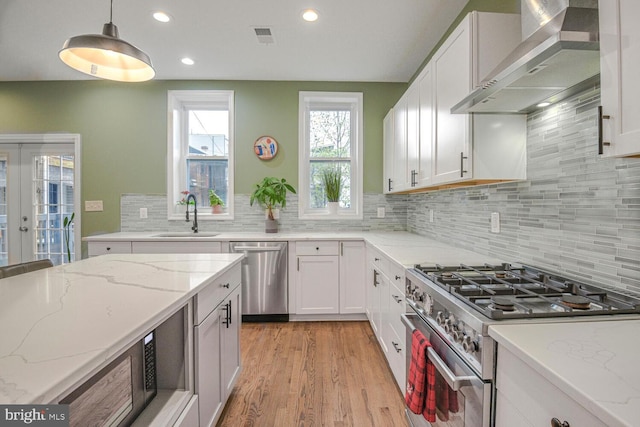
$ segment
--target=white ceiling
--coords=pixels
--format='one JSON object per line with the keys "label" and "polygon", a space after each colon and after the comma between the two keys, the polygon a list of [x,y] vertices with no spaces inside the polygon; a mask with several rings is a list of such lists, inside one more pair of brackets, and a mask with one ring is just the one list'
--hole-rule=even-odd
{"label": "white ceiling", "polygon": [[[407,82],[411,77],[467,2],[467,0],[147,0],[114,0],[113,23],[118,27],[121,38],[145,51],[152,58],[157,80],[198,79]],[[58,52],[68,37],[84,34],[100,34],[104,23],[109,21],[109,0],[0,0],[0,81],[75,80],[92,78],[69,68],[58,59]],[[271,28],[276,43],[268,45],[258,43],[254,30],[256,26]],[[314,23],[303,22],[301,14],[306,7],[319,10],[320,18]],[[151,15],[156,10],[163,10],[174,18],[168,25],[156,22]],[[192,66],[185,66],[179,60],[187,55],[197,62]]]}

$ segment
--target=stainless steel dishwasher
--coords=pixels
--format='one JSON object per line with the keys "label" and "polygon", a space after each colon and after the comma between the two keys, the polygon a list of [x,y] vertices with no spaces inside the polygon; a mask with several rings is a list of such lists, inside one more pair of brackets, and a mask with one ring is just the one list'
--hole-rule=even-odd
{"label": "stainless steel dishwasher", "polygon": [[242,262],[242,322],[283,321],[289,321],[288,306],[287,242],[230,242],[230,253],[244,253],[245,257]]}

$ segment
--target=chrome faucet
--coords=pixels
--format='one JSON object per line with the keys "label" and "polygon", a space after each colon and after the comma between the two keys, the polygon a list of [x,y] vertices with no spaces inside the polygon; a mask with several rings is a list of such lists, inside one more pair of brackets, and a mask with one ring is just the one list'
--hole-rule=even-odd
{"label": "chrome faucet", "polygon": [[197,203],[195,195],[191,193],[189,193],[186,198],[186,221],[187,223],[190,219],[189,214],[189,203],[190,199],[192,199],[194,203],[193,218],[194,216],[193,223],[193,224],[191,228],[192,229],[194,233],[198,233],[197,211]]}

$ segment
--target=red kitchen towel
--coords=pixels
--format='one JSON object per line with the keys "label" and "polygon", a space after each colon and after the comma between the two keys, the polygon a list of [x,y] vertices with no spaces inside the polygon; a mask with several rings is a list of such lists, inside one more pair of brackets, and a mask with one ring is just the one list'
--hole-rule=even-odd
{"label": "red kitchen towel", "polygon": [[[412,337],[412,349],[407,388],[405,396],[405,400],[408,407],[413,413],[418,414],[422,413],[428,421],[435,422],[435,396],[434,392],[435,384],[435,366],[428,360],[426,355],[427,349],[431,345],[424,335],[418,330],[414,330]],[[432,419],[428,418],[425,414],[429,414]]]}

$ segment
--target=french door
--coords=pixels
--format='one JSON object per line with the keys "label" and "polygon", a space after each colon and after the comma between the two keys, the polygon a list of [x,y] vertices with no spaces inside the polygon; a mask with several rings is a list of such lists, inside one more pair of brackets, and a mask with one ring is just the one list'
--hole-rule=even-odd
{"label": "french door", "polygon": [[55,265],[71,262],[76,259],[76,241],[80,249],[80,202],[79,135],[0,135],[0,266],[41,259],[51,259]]}

